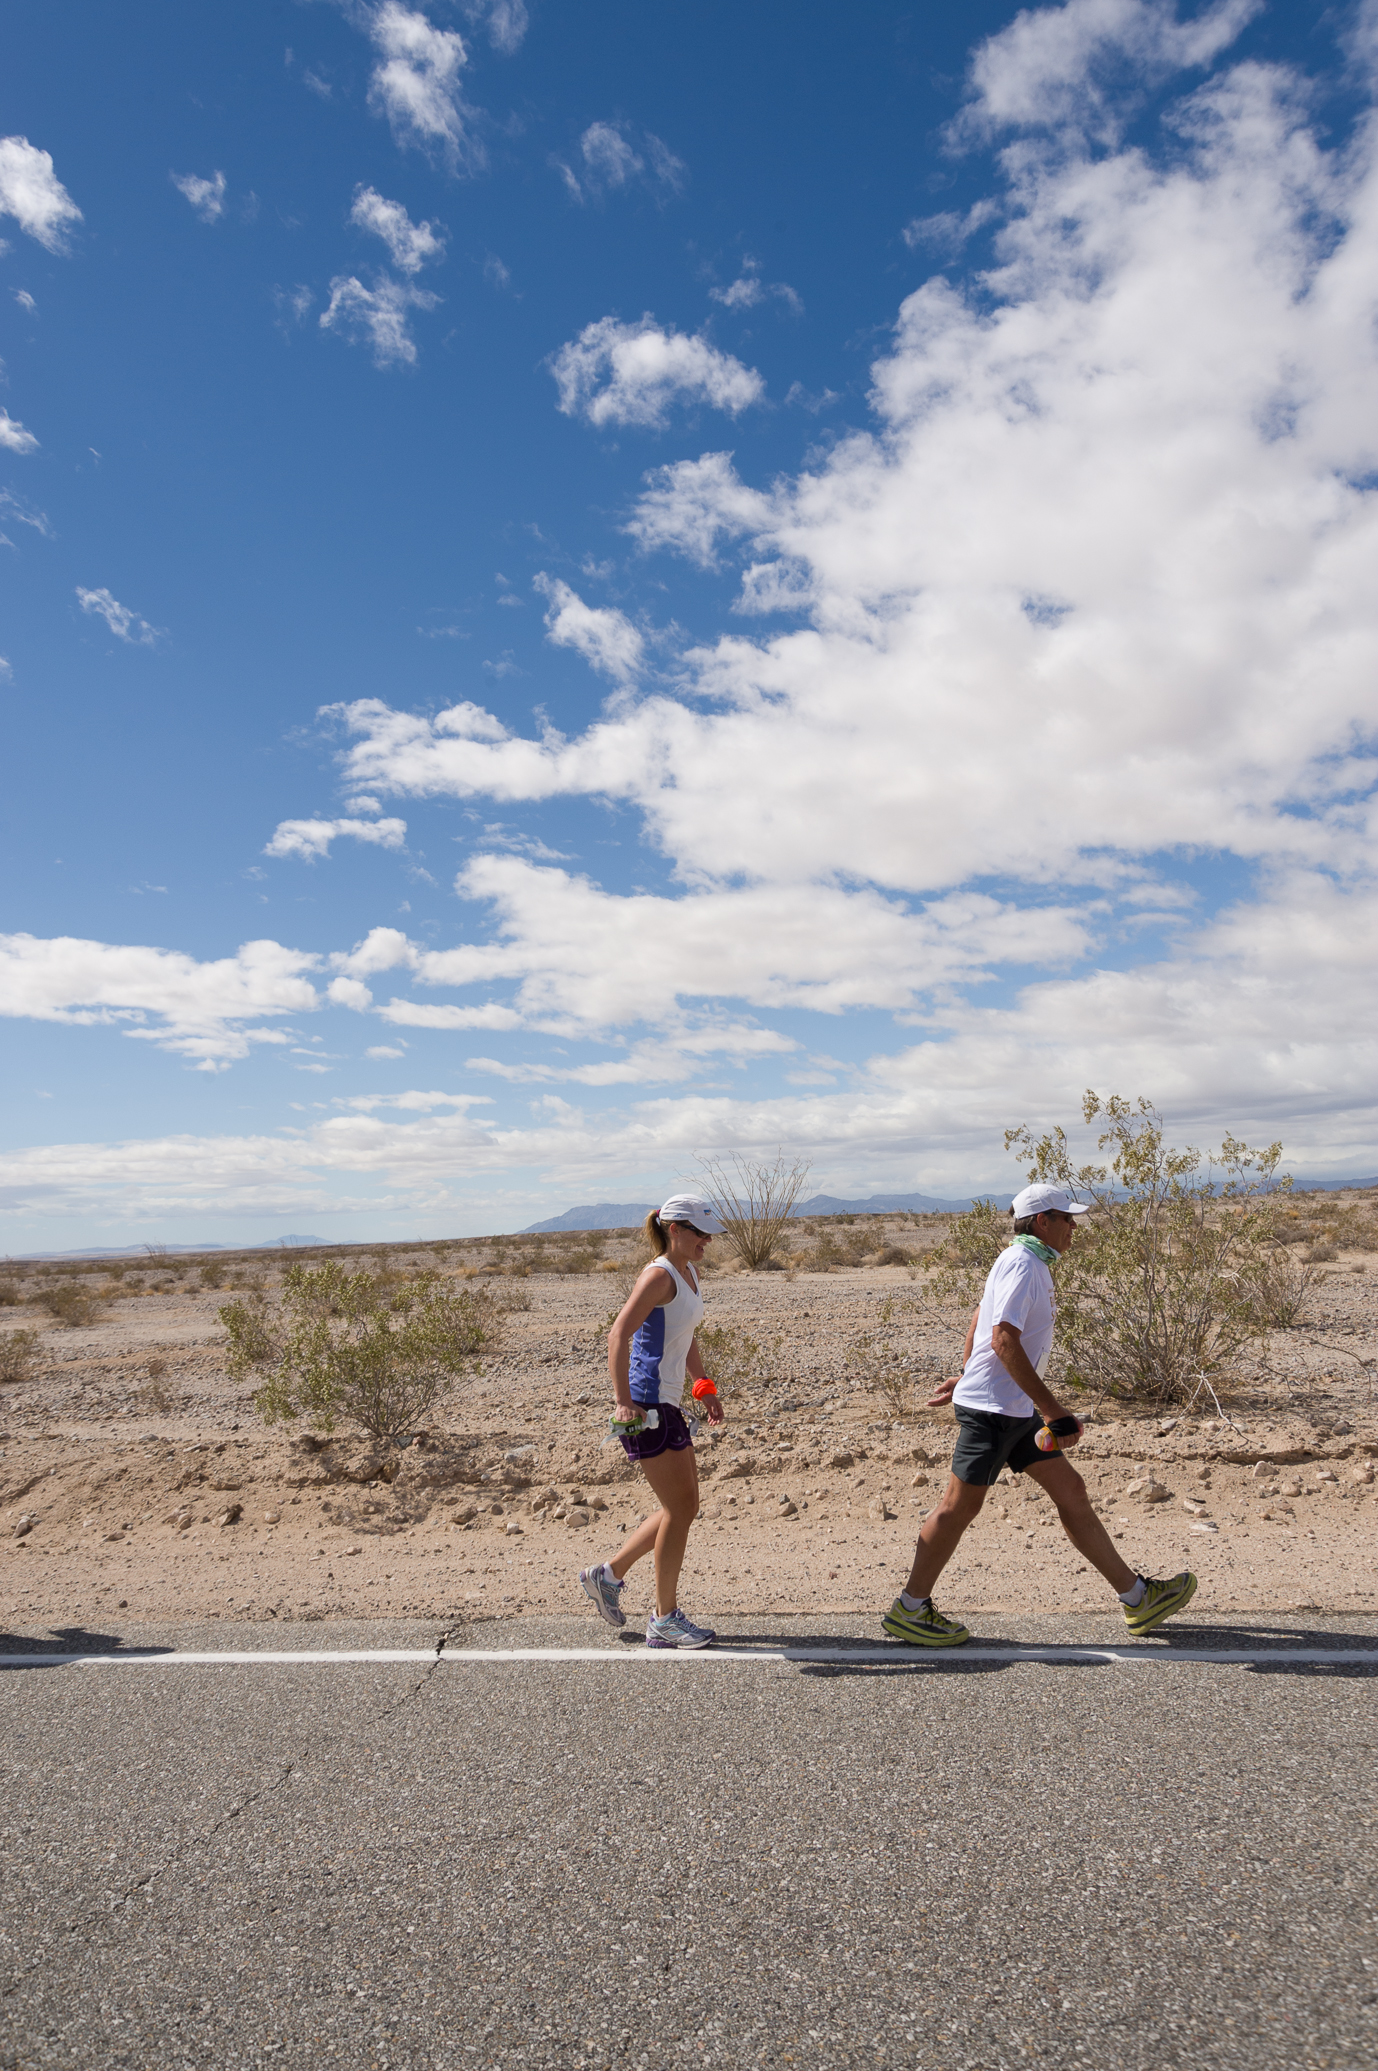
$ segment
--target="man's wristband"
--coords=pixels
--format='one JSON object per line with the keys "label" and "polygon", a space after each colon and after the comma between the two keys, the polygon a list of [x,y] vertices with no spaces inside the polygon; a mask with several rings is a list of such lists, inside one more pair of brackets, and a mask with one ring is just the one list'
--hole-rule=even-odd
{"label": "man's wristband", "polygon": [[1068,1414],[1046,1421],[1046,1428],[1056,1437],[1060,1438],[1074,1435],[1080,1430],[1080,1420],[1074,1415]]}

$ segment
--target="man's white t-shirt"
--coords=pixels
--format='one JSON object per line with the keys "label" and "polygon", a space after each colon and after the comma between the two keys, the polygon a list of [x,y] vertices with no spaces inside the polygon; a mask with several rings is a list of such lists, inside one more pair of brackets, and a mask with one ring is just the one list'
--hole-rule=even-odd
{"label": "man's white t-shirt", "polygon": [[955,1405],[1009,1416],[1026,1417],[1038,1414],[1035,1405],[1012,1378],[992,1347],[994,1325],[1006,1321],[1020,1332],[1024,1351],[1041,1378],[1054,1340],[1055,1304],[1052,1272],[1026,1245],[1015,1242],[1002,1252],[988,1275],[980,1306],[971,1354],[952,1399]]}

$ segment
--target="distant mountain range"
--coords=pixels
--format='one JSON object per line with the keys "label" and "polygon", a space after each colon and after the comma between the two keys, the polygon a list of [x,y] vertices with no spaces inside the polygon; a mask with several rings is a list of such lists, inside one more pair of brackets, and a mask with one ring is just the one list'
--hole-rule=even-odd
{"label": "distant mountain range", "polygon": [[[997,1207],[1008,1210],[1015,1196],[1011,1193],[944,1199],[919,1193],[892,1193],[851,1200],[819,1193],[795,1205],[795,1217],[827,1216],[845,1214],[868,1215],[888,1213],[966,1213],[975,1199],[993,1199]],[[633,1204],[602,1203],[573,1207],[560,1216],[529,1225],[518,1234],[538,1234],[565,1231],[611,1231],[639,1227],[657,1203]],[[1292,1183],[1296,1192],[1327,1191],[1378,1188],[1378,1177],[1367,1179],[1318,1179],[1295,1177]]]}
{"label": "distant mountain range", "polygon": [[[921,1213],[963,1213],[971,1206],[971,1198],[953,1200],[918,1194],[887,1194],[852,1200],[820,1194],[796,1204],[793,1213],[796,1217],[823,1216],[840,1214]],[[637,1227],[658,1204],[623,1204],[602,1203],[571,1208],[562,1215],[529,1226],[519,1234],[534,1234],[564,1231],[608,1231]],[[995,1196],[998,1206],[1009,1207],[1013,1195]]]}
{"label": "distant mountain range", "polygon": [[138,1245],[114,1247],[99,1247],[67,1251],[9,1255],[17,1263],[87,1259],[117,1259],[144,1258],[153,1264],[160,1256],[200,1255],[223,1250],[232,1252],[292,1248],[316,1248],[329,1245],[332,1241],[314,1235],[290,1234],[253,1245],[228,1245],[219,1243]]}

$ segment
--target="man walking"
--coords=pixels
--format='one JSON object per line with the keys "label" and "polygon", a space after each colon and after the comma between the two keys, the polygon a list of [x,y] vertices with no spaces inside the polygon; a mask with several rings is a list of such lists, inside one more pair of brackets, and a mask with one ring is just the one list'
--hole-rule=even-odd
{"label": "man walking", "polygon": [[[1078,1552],[1099,1571],[1119,1596],[1130,1631],[1137,1636],[1153,1630],[1194,1596],[1198,1579],[1188,1571],[1164,1581],[1138,1576],[1124,1563],[1091,1503],[1083,1480],[1064,1455],[1082,1436],[1081,1422],[1067,1411],[1041,1379],[1054,1341],[1055,1304],[1052,1266],[1074,1241],[1078,1218],[1089,1210],[1055,1186],[1035,1183],[1016,1196],[1012,1206],[1013,1240],[994,1263],[969,1329],[961,1375],[942,1383],[928,1402],[934,1408],[952,1400],[960,1427],[947,1489],[922,1526],[908,1585],[881,1620],[884,1631],[907,1644],[957,1646],[970,1638],[967,1628],[936,1611],[931,1591],[1003,1469],[1029,1474],[1054,1503],[1065,1532]],[[1034,1435],[1046,1422],[1062,1450],[1040,1451]]]}

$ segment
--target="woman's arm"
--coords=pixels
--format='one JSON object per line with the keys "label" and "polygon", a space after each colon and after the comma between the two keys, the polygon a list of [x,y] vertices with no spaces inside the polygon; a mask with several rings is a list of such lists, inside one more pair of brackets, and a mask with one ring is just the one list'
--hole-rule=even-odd
{"label": "woman's arm", "polygon": [[631,1344],[637,1330],[656,1306],[663,1306],[673,1297],[674,1283],[667,1270],[654,1261],[646,1267],[611,1329],[608,1340],[608,1369],[613,1393],[615,1413],[620,1421],[631,1421],[636,1413],[630,1394],[629,1364]]}

